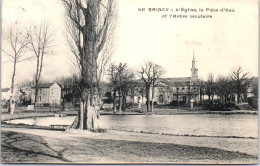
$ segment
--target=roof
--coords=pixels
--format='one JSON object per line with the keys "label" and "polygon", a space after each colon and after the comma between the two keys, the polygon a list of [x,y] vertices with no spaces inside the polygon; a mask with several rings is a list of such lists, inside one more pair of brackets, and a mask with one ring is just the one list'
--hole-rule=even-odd
{"label": "roof", "polygon": [[2,87],[1,92],[7,92],[11,89],[9,88],[3,88]]}
{"label": "roof", "polygon": [[[38,86],[38,88],[48,88],[54,84],[55,83],[39,83]],[[35,84],[34,86],[31,88],[35,88]]]}
{"label": "roof", "polygon": [[174,78],[167,78],[169,81],[174,82],[187,82],[191,80],[191,77],[176,77]]}
{"label": "roof", "polygon": [[188,82],[190,82],[191,78],[192,77],[176,77],[174,78],[168,78],[160,79],[160,83],[162,83],[166,84],[170,86],[175,86],[176,83],[181,83],[182,84]]}

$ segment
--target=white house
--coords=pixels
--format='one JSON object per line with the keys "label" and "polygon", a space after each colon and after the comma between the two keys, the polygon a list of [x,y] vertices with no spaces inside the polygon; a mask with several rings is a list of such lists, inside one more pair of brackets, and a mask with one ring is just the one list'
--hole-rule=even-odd
{"label": "white house", "polygon": [[[41,83],[39,84],[38,85],[38,97],[37,102],[39,106],[48,105],[55,106],[60,105],[61,99],[61,87],[56,83]],[[31,102],[34,103],[35,101],[35,86],[32,87],[32,91]]]}
{"label": "white house", "polygon": [[1,89],[1,100],[6,100],[10,99],[11,91],[11,89],[9,88],[5,88]]}
{"label": "white house", "polygon": [[11,92],[11,89],[9,88],[2,88],[1,91],[1,102],[2,106],[6,104],[5,103],[10,99]]}

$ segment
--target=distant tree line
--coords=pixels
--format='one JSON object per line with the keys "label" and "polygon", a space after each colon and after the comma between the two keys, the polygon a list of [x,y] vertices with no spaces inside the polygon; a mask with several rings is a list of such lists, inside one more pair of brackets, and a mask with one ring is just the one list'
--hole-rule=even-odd
{"label": "distant tree line", "polygon": [[[221,107],[225,109],[231,106],[229,105],[231,104],[235,104],[235,100],[239,105],[242,102],[248,102],[253,108],[257,108],[257,96],[258,98],[257,91],[258,93],[257,86],[257,79],[253,77],[250,77],[249,72],[245,72],[240,66],[231,71],[228,75],[220,75],[216,77],[211,73],[208,76],[207,80],[205,81],[200,81],[200,90],[201,102],[205,102],[202,96],[207,95],[208,97],[208,103],[212,107],[216,107],[215,99],[217,96],[218,106],[221,105]],[[250,94],[253,96],[248,96],[248,94]]]}
{"label": "distant tree line", "polygon": [[[155,92],[156,83],[159,79],[164,74],[164,70],[161,66],[150,61],[148,61],[141,66],[135,70],[130,69],[126,63],[121,63],[117,64],[111,63],[105,73],[108,79],[108,82],[101,82],[102,86],[100,85],[103,98],[108,97],[102,100],[113,104],[113,108],[114,112],[119,111],[117,112],[125,111],[129,108],[133,108],[135,97],[138,96],[143,96],[137,100],[142,100],[145,96],[148,100],[146,101],[152,101],[146,103],[147,108],[147,112],[152,112],[153,108],[153,103]],[[80,86],[81,83],[79,78],[77,75],[73,75],[73,76],[56,80],[62,87],[63,95],[63,101],[71,102],[75,102],[79,101],[80,97],[81,90]],[[131,99],[131,102],[127,102],[127,98],[129,95]]]}
{"label": "distant tree line", "polygon": [[[104,102],[113,104],[113,111],[121,112],[133,107],[136,96],[142,96],[139,100],[143,99],[144,96],[150,102],[146,102],[147,112],[153,112],[153,107],[155,94],[154,90],[157,85],[157,81],[163,76],[164,72],[163,68],[159,65],[152,62],[147,62],[135,70],[130,69],[126,63],[121,63],[117,64],[111,63],[105,73],[108,77],[107,82],[102,82],[102,94]],[[246,102],[253,108],[257,108],[258,86],[257,87],[258,82],[256,78],[250,77],[249,73],[244,71],[241,67],[237,67],[227,75],[220,75],[216,77],[211,73],[208,76],[207,81],[199,80],[200,104],[208,105],[211,109],[228,109],[237,103]],[[63,95],[64,102],[76,102],[80,97],[80,81],[76,75],[70,77],[61,79],[57,81],[62,87],[64,92]],[[131,101],[127,100],[127,96],[131,98]],[[178,107],[180,107],[180,102],[178,102]],[[176,83],[176,87],[180,86]],[[143,104],[143,101],[139,102]],[[178,97],[178,90],[177,92],[176,91]],[[168,86],[168,91],[170,91]]]}

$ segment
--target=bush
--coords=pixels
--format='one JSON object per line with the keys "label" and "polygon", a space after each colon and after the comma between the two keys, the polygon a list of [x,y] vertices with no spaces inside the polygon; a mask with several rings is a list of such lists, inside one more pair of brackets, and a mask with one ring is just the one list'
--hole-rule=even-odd
{"label": "bush", "polygon": [[249,96],[248,101],[249,107],[250,105],[253,109],[257,109],[258,107],[258,102],[257,97],[250,97]]}
{"label": "bush", "polygon": [[103,99],[103,103],[109,104],[113,103],[113,100],[111,99]]}
{"label": "bush", "polygon": [[49,103],[45,103],[41,105],[44,107],[49,107],[51,105]]}
{"label": "bush", "polygon": [[171,101],[169,105],[172,106],[178,107],[180,105],[181,106],[185,105],[185,102],[183,101],[179,101],[179,105],[178,106],[178,101],[176,100],[172,100],[174,101]]}
{"label": "bush", "polygon": [[80,103],[74,103],[74,107],[79,107],[80,105]]}
{"label": "bush", "polygon": [[[121,108],[123,111],[127,111],[125,110],[133,108],[134,104],[132,103],[126,103],[126,104],[125,106],[122,102],[122,107]],[[119,109],[119,105],[117,105],[116,107],[117,111]]]}
{"label": "bush", "polygon": [[[158,104],[157,101],[154,101],[153,104],[156,105]],[[152,101],[150,101],[150,105],[152,105]],[[147,102],[146,100],[146,104],[147,106]]]}

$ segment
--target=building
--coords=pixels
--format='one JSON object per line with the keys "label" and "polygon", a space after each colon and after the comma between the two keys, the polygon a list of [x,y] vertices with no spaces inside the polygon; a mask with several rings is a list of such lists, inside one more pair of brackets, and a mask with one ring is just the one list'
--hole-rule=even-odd
{"label": "building", "polygon": [[[166,78],[162,78],[157,80],[154,91],[154,97],[153,101],[157,104],[169,104],[173,102],[182,104],[186,104],[191,102],[199,102],[200,98],[200,89],[198,75],[198,69],[196,66],[196,62],[194,54],[193,55],[193,56],[191,68],[191,76],[189,77]],[[146,89],[144,84],[142,80],[137,80],[138,84],[134,89],[134,92],[130,91],[128,94],[127,99],[126,97],[127,102],[132,102],[136,104],[139,103],[145,104],[147,102],[146,95]],[[113,93],[113,91],[108,91],[106,94],[106,100],[108,100],[112,101]],[[150,98],[152,101],[152,87],[150,87]],[[118,92],[116,95],[117,99],[119,97]]]}
{"label": "building", "polygon": [[194,103],[199,101],[200,90],[199,85],[198,72],[198,68],[196,68],[196,63],[194,53],[193,56],[191,71],[191,77],[187,77],[167,78],[163,78],[159,80],[155,89],[155,97],[154,101],[156,101],[158,105],[159,104],[168,104],[175,101],[177,102],[184,103],[182,104],[189,103],[192,99]]}
{"label": "building", "polygon": [[6,100],[10,99],[11,91],[11,89],[9,88],[5,88],[1,89],[1,100]]}
{"label": "building", "polygon": [[[38,86],[38,97],[37,104],[40,106],[49,106],[47,105],[54,106],[59,106],[61,102],[61,87],[56,83],[40,83]],[[35,101],[35,86],[33,86],[32,89],[31,102],[34,103]]]}
{"label": "building", "polygon": [[14,86],[14,89],[12,94],[11,92],[11,88],[2,88],[1,91],[1,104],[2,106],[7,104],[9,102],[10,98],[10,96],[12,96],[12,100],[14,100],[16,104],[20,104],[21,101],[20,98],[22,94],[17,86]]}
{"label": "building", "polygon": [[4,88],[2,89],[1,90],[1,104],[2,106],[5,105],[10,98],[11,94],[11,89],[9,88]]}

